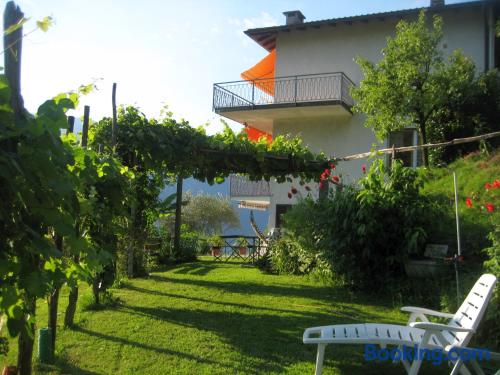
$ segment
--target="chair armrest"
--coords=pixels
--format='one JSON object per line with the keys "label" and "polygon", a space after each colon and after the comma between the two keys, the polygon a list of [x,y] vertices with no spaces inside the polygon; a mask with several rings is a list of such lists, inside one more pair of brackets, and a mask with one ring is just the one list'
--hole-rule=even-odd
{"label": "chair armrest", "polygon": [[436,317],[449,318],[453,318],[454,314],[447,313],[443,312],[440,312],[424,308],[409,306],[405,306],[407,307],[402,307],[401,310],[405,312],[421,314],[434,316]]}
{"label": "chair armrest", "polygon": [[451,326],[449,325],[436,323],[426,322],[413,322],[409,324],[410,327],[415,328],[434,331],[443,331],[464,332],[475,332],[475,330],[462,327]]}

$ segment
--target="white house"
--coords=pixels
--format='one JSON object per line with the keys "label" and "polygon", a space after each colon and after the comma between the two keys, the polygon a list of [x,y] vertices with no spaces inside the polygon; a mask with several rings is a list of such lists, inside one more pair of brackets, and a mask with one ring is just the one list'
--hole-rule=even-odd
{"label": "white house", "polygon": [[[246,125],[250,132],[264,132],[271,135],[290,134],[301,137],[305,145],[315,152],[322,152],[332,156],[341,156],[368,151],[377,142],[372,131],[364,126],[364,116],[351,113],[353,101],[349,94],[350,85],[358,85],[363,78],[359,66],[353,61],[358,55],[375,62],[379,60],[388,36],[394,35],[396,23],[401,20],[415,20],[422,8],[411,9],[308,22],[304,22],[305,16],[299,11],[285,12],[286,25],[248,30],[244,33],[268,51],[269,55],[255,66],[242,74],[245,80],[214,84],[213,108],[216,113]],[[500,66],[499,41],[495,37],[495,21],[500,14],[500,5],[498,1],[487,0],[452,4],[431,0],[427,11],[427,15],[440,14],[444,22],[443,30],[444,34],[442,49],[447,53],[460,49],[475,61],[478,70],[483,71]],[[269,191],[262,183],[259,187],[244,184],[235,177],[231,195],[247,206],[268,207],[270,213],[269,228],[279,226],[281,214],[295,202],[295,197],[289,199],[290,183],[282,184],[271,182]],[[361,176],[361,167],[368,160],[359,160],[341,164],[340,169],[345,179],[353,180]],[[392,135],[387,142],[398,146],[414,144],[417,140],[415,132],[410,129]],[[409,154],[405,163],[416,166],[417,156]]]}

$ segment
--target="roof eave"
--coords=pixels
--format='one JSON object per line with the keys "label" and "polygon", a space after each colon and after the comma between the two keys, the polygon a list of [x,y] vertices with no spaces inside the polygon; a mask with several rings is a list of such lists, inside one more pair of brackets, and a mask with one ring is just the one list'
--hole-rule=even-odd
{"label": "roof eave", "polygon": [[262,28],[257,28],[245,30],[244,33],[264,48],[270,52],[275,47],[276,43],[275,39],[277,34],[282,31],[289,32],[292,30],[304,30],[308,28],[318,28],[324,25],[331,25],[341,23],[351,24],[356,21],[368,21],[372,19],[382,19],[406,16],[416,14],[423,10],[432,12],[460,8],[467,8],[481,6],[487,3],[494,2],[491,0],[481,0],[477,1],[472,1],[450,4],[443,6],[427,7],[423,7],[393,11],[354,16],[345,17],[307,22],[299,24],[274,26]]}

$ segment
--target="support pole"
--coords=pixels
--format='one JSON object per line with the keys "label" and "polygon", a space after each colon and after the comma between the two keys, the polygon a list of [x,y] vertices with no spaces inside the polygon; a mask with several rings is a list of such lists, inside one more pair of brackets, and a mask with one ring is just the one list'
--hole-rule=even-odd
{"label": "support pole", "polygon": [[69,134],[74,132],[74,128],[75,118],[74,116],[68,116],[68,128],[66,134]]}
{"label": "support pole", "polygon": [[460,294],[459,281],[459,277],[458,264],[460,260],[461,256],[461,242],[460,229],[459,210],[458,191],[458,187],[457,176],[455,171],[453,171],[454,190],[455,204],[456,223],[457,243],[457,254],[455,254],[454,259],[455,274],[456,278],[457,308],[460,306],[461,298]]}
{"label": "support pole", "polygon": [[89,117],[90,107],[85,105],[84,110],[84,117],[83,122],[82,137],[81,146],[85,148],[86,146],[87,148],[88,141],[89,121]]}
{"label": "support pole", "polygon": [[174,253],[176,256],[180,255],[181,250],[180,247],[181,222],[182,208],[182,199],[183,181],[182,177],[178,176],[177,180],[176,201],[175,225],[174,234]]}
{"label": "support pole", "polygon": [[111,147],[113,150],[116,145],[117,133],[117,120],[116,99],[116,90],[117,84],[113,82],[112,93],[112,140]]}

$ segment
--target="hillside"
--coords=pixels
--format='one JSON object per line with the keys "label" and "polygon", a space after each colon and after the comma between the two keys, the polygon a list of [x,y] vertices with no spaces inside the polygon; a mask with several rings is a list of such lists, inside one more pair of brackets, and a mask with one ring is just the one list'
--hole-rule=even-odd
{"label": "hillside", "polygon": [[[456,247],[456,230],[455,225],[453,171],[457,173],[459,201],[459,211],[461,227],[462,248],[465,254],[471,255],[476,254],[489,243],[486,237],[491,228],[492,215],[478,213],[476,197],[484,195],[485,191],[485,184],[500,178],[500,149],[488,155],[473,153],[459,159],[445,168],[433,168],[429,170],[421,170],[424,183],[422,192],[438,203],[442,203],[446,208],[446,218],[431,236],[430,240],[448,244],[452,247]],[[466,198],[473,198],[474,210],[466,206]]]}

